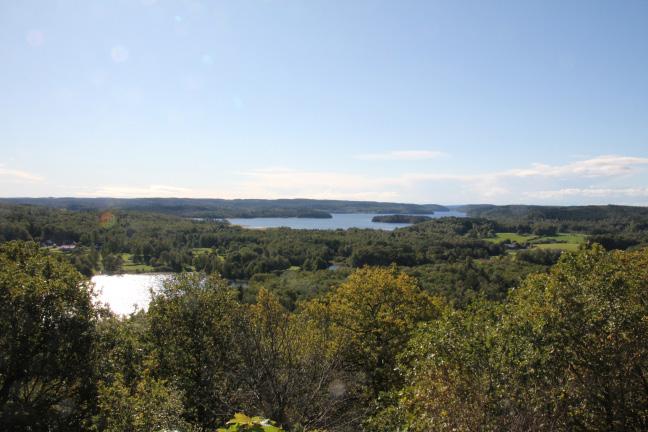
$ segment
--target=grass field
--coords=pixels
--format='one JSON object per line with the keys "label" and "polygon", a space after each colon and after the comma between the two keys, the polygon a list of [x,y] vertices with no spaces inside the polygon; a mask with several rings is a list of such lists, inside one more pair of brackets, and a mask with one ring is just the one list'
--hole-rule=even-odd
{"label": "grass field", "polygon": [[581,244],[585,242],[586,236],[582,234],[566,233],[560,233],[554,236],[548,236],[524,235],[516,233],[505,232],[501,233],[497,233],[495,237],[486,240],[496,243],[498,243],[505,240],[514,241],[521,244],[525,243],[529,243],[532,248],[574,251],[578,250]]}
{"label": "grass field", "polygon": [[[192,251],[192,255],[195,257],[208,254],[214,252],[216,252],[211,248],[193,248]],[[218,258],[221,262],[224,261],[224,257],[221,255],[217,255]]]}
{"label": "grass field", "polygon": [[542,237],[541,240],[545,241],[549,240],[549,241],[553,240],[568,243],[573,243],[580,244],[585,242],[586,235],[581,234],[577,234],[569,233],[571,234],[562,233],[555,236],[550,236]]}
{"label": "grass field", "polygon": [[570,251],[576,251],[580,248],[580,243],[545,243],[543,244],[535,244],[532,248],[543,249],[561,250]]}
{"label": "grass field", "polygon": [[496,233],[496,237],[488,238],[487,240],[494,243],[498,243],[505,240],[514,241],[519,243],[523,243],[537,238],[536,236],[530,235],[523,235],[516,233],[505,232],[503,233]]}
{"label": "grass field", "polygon": [[[156,271],[154,267],[147,265],[134,263],[132,259],[132,254],[128,253],[122,253],[121,255],[123,262],[122,269],[124,273],[143,273]],[[210,248],[195,248],[191,251],[194,256],[198,256],[210,253],[213,250]]]}
{"label": "grass field", "polygon": [[121,255],[123,262],[122,269],[124,273],[143,273],[155,271],[153,267],[148,265],[134,263],[132,260],[132,254],[128,253],[122,253]]}
{"label": "grass field", "polygon": [[41,248],[50,252],[50,253],[59,254],[64,253],[56,247],[50,246],[45,246]]}

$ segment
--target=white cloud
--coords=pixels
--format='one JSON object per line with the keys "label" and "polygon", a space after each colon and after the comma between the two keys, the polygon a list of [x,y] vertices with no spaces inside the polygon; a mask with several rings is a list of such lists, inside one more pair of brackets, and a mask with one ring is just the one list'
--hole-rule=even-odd
{"label": "white cloud", "polygon": [[241,174],[246,177],[245,181],[226,184],[213,188],[194,189],[165,185],[131,186],[108,185],[78,192],[76,196],[85,197],[146,198],[158,197],[163,198],[181,197],[186,198],[222,198],[226,199],[247,198],[263,198],[267,199],[280,198],[346,199],[351,200],[395,200],[399,197],[396,191],[386,190],[383,186],[393,181],[383,179],[375,181],[358,175],[342,175],[338,173],[310,172],[301,172],[282,169],[277,170],[262,170]]}
{"label": "white cloud", "polygon": [[403,161],[409,161],[429,159],[434,159],[445,155],[445,153],[439,151],[423,150],[406,150],[402,151],[392,151],[380,153],[373,153],[356,155],[356,159],[365,160],[380,160]]}
{"label": "white cloud", "polygon": [[78,196],[89,197],[104,197],[127,198],[167,197],[186,197],[195,196],[194,191],[190,189],[164,185],[150,185],[148,186],[133,187],[129,186],[103,186],[90,191],[84,191],[77,193]]}
{"label": "white cloud", "polygon": [[406,180],[401,177],[376,177],[359,174],[328,171],[303,171],[284,168],[273,168],[240,173],[246,178],[239,186],[235,192],[237,196],[275,198],[300,198],[367,200],[385,200],[398,198],[398,193],[391,187],[405,184]]}
{"label": "white cloud", "polygon": [[509,179],[541,177],[550,178],[579,178],[612,177],[620,176],[637,172],[637,166],[648,165],[648,158],[608,155],[561,165],[550,165],[538,163],[533,163],[529,168],[517,168],[480,174],[432,173],[412,173],[404,175],[404,178],[413,181],[453,180],[463,182],[491,183],[496,181]]}
{"label": "white cloud", "polygon": [[642,165],[648,165],[648,158],[606,155],[561,165],[533,164],[529,167],[489,172],[481,174],[409,172],[390,176],[374,176],[355,173],[343,173],[332,171],[311,171],[276,168],[250,171],[242,174],[247,177],[236,192],[239,196],[258,197],[306,197],[352,199],[383,199],[424,202],[473,202],[478,201],[503,202],[517,202],[525,198],[552,200],[552,193],[585,198],[595,198],[607,193],[611,196],[643,196],[640,188],[555,188],[563,192],[555,192],[549,187],[566,182],[600,181],[638,173]]}
{"label": "white cloud", "polygon": [[310,171],[278,167],[252,170],[234,173],[215,187],[203,187],[199,189],[164,185],[150,185],[136,186],[110,185],[80,192],[80,196],[229,198],[303,198],[369,200],[412,202],[435,202],[453,204],[473,202],[516,203],[532,201],[536,203],[561,201],[570,204],[602,202],[619,202],[648,203],[648,188],[644,187],[646,176],[644,168],[648,163],[648,158],[606,155],[559,165],[532,164],[528,167],[502,170],[483,173],[437,172],[400,172],[382,175],[374,175],[368,172],[342,172],[331,170]]}
{"label": "white cloud", "polygon": [[613,155],[605,155],[589,159],[578,161],[564,165],[556,165],[554,166],[536,163],[530,168],[518,169],[514,169],[502,172],[496,175],[506,177],[575,177],[605,177],[618,176],[632,173],[636,170],[635,166],[648,164],[648,158]]}
{"label": "white cloud", "polygon": [[5,179],[12,181],[35,182],[39,182],[43,180],[43,177],[29,172],[20,170],[5,168],[4,165],[0,164],[0,178]]}
{"label": "white cloud", "polygon": [[538,191],[525,193],[525,195],[533,198],[544,199],[560,199],[572,197],[583,197],[610,198],[619,196],[630,197],[648,197],[648,188],[562,188],[564,189]]}
{"label": "white cloud", "polygon": [[347,189],[348,188],[362,188],[370,186],[379,186],[397,182],[398,180],[390,178],[381,178],[352,173],[344,173],[332,171],[310,171],[296,170],[285,168],[273,168],[244,172],[243,174],[253,179],[253,184],[260,183],[268,187],[281,188],[310,187],[337,188]]}

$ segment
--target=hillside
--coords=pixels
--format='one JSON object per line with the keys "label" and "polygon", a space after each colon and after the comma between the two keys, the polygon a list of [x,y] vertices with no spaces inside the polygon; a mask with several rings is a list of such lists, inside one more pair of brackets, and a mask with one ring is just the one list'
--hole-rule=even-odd
{"label": "hillside", "polygon": [[36,205],[71,210],[103,210],[110,209],[133,210],[168,214],[186,217],[218,218],[235,217],[241,218],[264,217],[304,217],[323,218],[330,217],[330,213],[387,213],[428,214],[441,211],[449,211],[446,207],[435,204],[416,204],[361,201],[299,199],[236,199],[232,200],[220,199],[158,198],[74,198],[70,197],[58,198],[1,198],[0,203]]}
{"label": "hillside", "polygon": [[612,205],[566,206],[513,205],[498,206],[490,205],[468,205],[461,207],[472,217],[480,217],[496,219],[504,219],[517,218],[579,221],[595,221],[607,219],[634,218],[648,218],[648,207]]}

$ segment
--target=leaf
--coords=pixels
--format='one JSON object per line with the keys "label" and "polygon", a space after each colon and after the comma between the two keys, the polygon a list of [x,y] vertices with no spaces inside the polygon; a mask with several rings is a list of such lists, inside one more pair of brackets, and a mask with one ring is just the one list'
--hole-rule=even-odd
{"label": "leaf", "polygon": [[242,413],[237,413],[233,416],[235,417],[226,423],[229,424],[235,424],[251,426],[255,423],[254,419],[249,417],[246,415]]}
{"label": "leaf", "polygon": [[263,426],[263,431],[266,432],[283,432],[283,430],[275,426],[271,425],[265,425],[267,426]]}

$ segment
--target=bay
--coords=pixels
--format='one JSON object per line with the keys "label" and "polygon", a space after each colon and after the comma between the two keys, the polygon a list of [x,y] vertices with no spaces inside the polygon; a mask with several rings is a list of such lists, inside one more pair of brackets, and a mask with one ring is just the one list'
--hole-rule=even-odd
{"label": "bay", "polygon": [[[324,230],[347,229],[355,228],[366,229],[395,230],[394,229],[408,226],[411,224],[399,223],[390,223],[372,222],[372,218],[379,214],[371,213],[334,213],[332,218],[324,219],[314,218],[279,217],[267,218],[230,218],[226,219],[232,224],[252,229],[260,229],[286,227],[294,229],[307,229]],[[450,217],[466,217],[465,213],[457,211],[448,211],[425,215],[433,218]]]}

